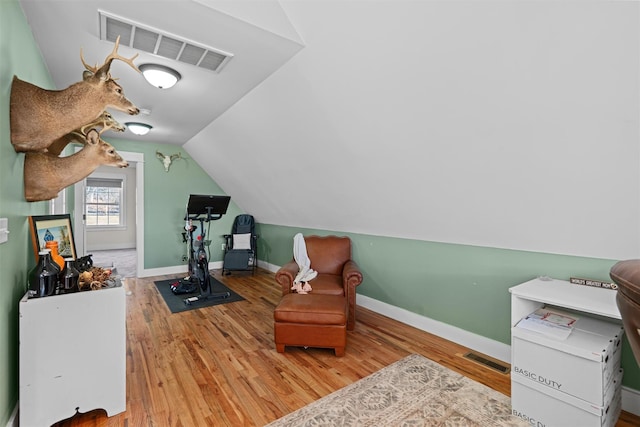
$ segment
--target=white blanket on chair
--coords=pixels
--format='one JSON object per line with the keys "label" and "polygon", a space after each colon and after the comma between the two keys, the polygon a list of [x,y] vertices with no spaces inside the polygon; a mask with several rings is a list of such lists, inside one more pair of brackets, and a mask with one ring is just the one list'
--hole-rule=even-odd
{"label": "white blanket on chair", "polygon": [[[294,236],[294,247],[293,245],[294,258],[299,267],[299,271],[294,280],[294,286],[292,289],[296,290],[300,293],[305,293],[311,290],[311,288],[308,284],[309,281],[316,277],[318,273],[311,269],[311,263],[306,250],[306,245],[302,234],[299,233]],[[302,282],[306,285],[301,286]]]}

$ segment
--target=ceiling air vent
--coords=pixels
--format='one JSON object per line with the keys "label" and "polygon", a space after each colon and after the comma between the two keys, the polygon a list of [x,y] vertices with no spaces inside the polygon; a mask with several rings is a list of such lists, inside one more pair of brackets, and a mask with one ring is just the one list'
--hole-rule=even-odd
{"label": "ceiling air vent", "polygon": [[216,72],[220,71],[233,56],[232,54],[207,46],[182,39],[178,37],[120,17],[99,11],[100,25],[100,39],[115,43],[116,39],[120,35],[120,44],[169,59],[178,61]]}

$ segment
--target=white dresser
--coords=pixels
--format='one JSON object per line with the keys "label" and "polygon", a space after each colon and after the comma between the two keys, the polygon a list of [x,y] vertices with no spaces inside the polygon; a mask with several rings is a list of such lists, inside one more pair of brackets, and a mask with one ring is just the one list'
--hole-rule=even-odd
{"label": "white dresser", "polygon": [[83,413],[96,409],[104,409],[110,417],[126,410],[126,325],[125,290],[123,286],[112,288],[39,298],[28,299],[26,295],[19,301],[19,383],[20,426],[25,427],[47,426],[72,416],[77,412]]}
{"label": "white dresser", "polygon": [[[528,421],[533,425],[558,426],[574,425],[599,427],[614,426],[621,409],[621,384],[623,372],[620,368],[620,360],[623,331],[615,299],[617,292],[613,290],[573,284],[567,281],[547,279],[535,279],[510,289],[512,302],[511,331],[512,369],[511,376],[512,406],[514,414]],[[568,337],[557,337],[518,326],[519,321],[543,306],[559,313],[578,319]]]}

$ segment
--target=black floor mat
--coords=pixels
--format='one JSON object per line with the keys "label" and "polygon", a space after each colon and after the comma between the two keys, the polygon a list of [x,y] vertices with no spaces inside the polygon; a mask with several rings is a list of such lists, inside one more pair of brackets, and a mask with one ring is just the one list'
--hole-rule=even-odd
{"label": "black floor mat", "polygon": [[[211,276],[211,294],[215,296],[220,295],[219,297],[211,297],[207,299],[196,301],[189,304],[185,304],[185,299],[196,296],[200,293],[196,293],[177,295],[172,292],[170,287],[172,283],[180,281],[180,279],[173,279],[158,281],[154,282],[168,307],[172,313],[176,313],[206,307],[245,300],[243,297],[227,287],[216,279]],[[224,297],[228,291],[229,297]]]}

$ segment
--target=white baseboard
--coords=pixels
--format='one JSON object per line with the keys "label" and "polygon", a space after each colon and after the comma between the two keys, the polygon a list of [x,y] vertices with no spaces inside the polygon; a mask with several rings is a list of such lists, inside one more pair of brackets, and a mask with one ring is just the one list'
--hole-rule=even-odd
{"label": "white baseboard", "polygon": [[[187,265],[177,265],[179,266],[174,266],[150,269],[143,269],[139,278],[166,275],[178,274],[187,272]],[[280,267],[278,266],[261,261],[258,261],[258,267],[263,268],[275,273]],[[209,269],[222,269],[223,265],[223,261],[218,261],[214,262],[209,262]]]}
{"label": "white baseboard", "polygon": [[266,262],[258,260],[258,267],[265,269],[273,273],[275,273],[279,270],[280,266],[268,263],[269,262]]}
{"label": "white baseboard", "polygon": [[[510,346],[505,344],[420,315],[366,296],[357,294],[357,305],[358,305],[398,321],[480,352],[510,364],[511,354]],[[640,391],[622,386],[622,410],[640,416]]]}
{"label": "white baseboard", "polygon": [[6,425],[6,427],[19,427],[18,413],[19,409],[19,402],[17,402]]}
{"label": "white baseboard", "polygon": [[361,306],[406,324],[449,340],[464,346],[475,350],[499,360],[510,363],[511,350],[509,345],[487,338],[441,322],[374,299],[363,295],[357,294],[357,304]]}
{"label": "white baseboard", "polygon": [[640,391],[623,386],[622,389],[622,409],[632,414],[640,416]]}
{"label": "white baseboard", "polygon": [[101,244],[95,247],[91,246],[88,246],[85,251],[86,253],[90,253],[93,251],[112,250],[135,249],[136,247],[135,242],[131,243],[123,243],[105,244]]}
{"label": "white baseboard", "polygon": [[[186,274],[188,269],[187,265],[180,265],[174,266],[150,269],[143,269],[138,277],[147,277],[167,275],[180,274]],[[209,262],[209,269],[221,269],[223,265],[223,261],[218,261],[214,262]]]}

